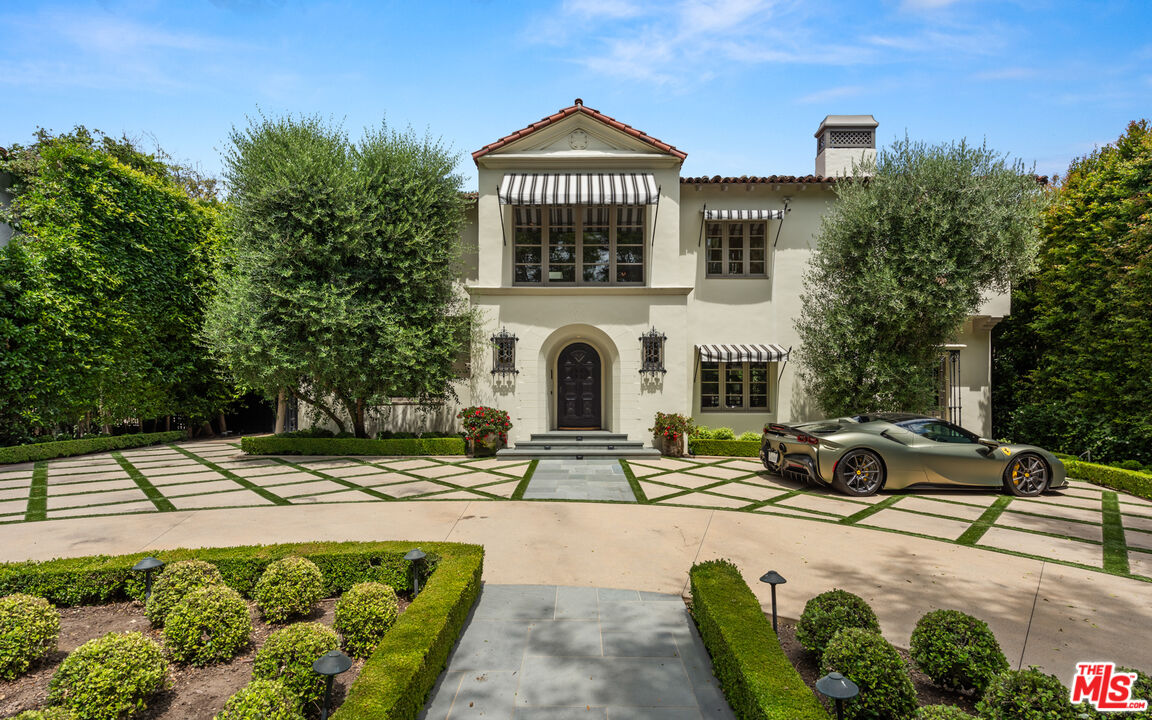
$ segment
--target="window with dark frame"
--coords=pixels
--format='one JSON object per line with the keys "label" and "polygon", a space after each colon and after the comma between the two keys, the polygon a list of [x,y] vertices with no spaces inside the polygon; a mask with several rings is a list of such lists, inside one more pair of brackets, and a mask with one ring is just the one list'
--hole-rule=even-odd
{"label": "window with dark frame", "polygon": [[762,220],[750,221],[721,221],[707,220],[705,226],[706,277],[767,277],[767,222]]}
{"label": "window with dark frame", "polygon": [[664,344],[667,337],[654,328],[640,337],[641,345],[641,373],[667,373],[664,363]]}
{"label": "window with dark frame", "polygon": [[645,282],[644,206],[528,206],[513,206],[514,245],[513,280],[515,284],[608,285],[613,284],[641,285]]}
{"label": "window with dark frame", "polygon": [[491,339],[493,346],[493,365],[492,374],[518,374],[515,364],[515,349],[518,338],[514,334],[510,334],[503,328],[499,333],[493,335]]}
{"label": "window with dark frame", "polygon": [[766,412],[769,407],[770,379],[767,362],[732,362],[702,361],[700,365],[700,411],[725,412],[749,411],[754,412]]}

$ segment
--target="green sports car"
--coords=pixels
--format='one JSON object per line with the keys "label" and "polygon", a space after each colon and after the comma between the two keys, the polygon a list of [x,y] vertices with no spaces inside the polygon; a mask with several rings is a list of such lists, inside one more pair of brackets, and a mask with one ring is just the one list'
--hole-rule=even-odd
{"label": "green sports car", "polygon": [[804,482],[828,485],[850,496],[869,496],[883,488],[900,489],[919,484],[980,487],[1002,487],[1017,496],[1029,497],[1068,486],[1064,465],[1050,452],[1030,445],[1004,444],[982,438],[954,424],[933,417],[901,413],[875,413],[810,422],[796,425],[769,424],[762,435],[760,458],[768,470]]}

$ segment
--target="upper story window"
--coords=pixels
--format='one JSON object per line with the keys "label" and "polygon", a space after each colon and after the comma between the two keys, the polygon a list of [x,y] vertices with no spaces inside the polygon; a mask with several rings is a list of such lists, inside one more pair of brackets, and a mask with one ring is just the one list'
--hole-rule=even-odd
{"label": "upper story window", "polygon": [[705,227],[706,277],[767,277],[767,223],[763,221],[716,221],[708,220]]}
{"label": "upper story window", "polygon": [[514,282],[518,284],[552,284],[585,285],[624,284],[639,285],[645,282],[644,205],[514,205],[513,210],[514,240]]}

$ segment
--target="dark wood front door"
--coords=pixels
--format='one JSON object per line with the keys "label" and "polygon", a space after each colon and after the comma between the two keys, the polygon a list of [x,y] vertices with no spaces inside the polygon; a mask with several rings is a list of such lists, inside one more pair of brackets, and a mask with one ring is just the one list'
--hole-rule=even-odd
{"label": "dark wood front door", "polygon": [[558,357],[558,384],[557,388],[558,404],[557,422],[559,429],[601,429],[601,372],[600,357],[595,349],[584,343],[574,343],[563,349]]}

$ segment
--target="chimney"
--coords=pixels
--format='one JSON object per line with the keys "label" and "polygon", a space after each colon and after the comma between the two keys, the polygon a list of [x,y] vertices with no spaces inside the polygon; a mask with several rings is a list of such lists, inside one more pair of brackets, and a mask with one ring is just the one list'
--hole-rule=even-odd
{"label": "chimney", "polygon": [[875,160],[876,155],[875,130],[878,124],[872,115],[829,115],[824,118],[815,134],[817,141],[817,154],[815,164],[815,175],[834,177],[851,175],[853,163],[870,162]]}

